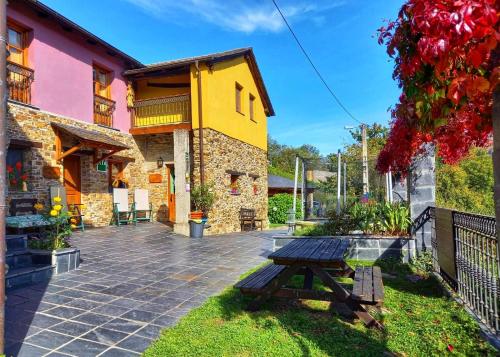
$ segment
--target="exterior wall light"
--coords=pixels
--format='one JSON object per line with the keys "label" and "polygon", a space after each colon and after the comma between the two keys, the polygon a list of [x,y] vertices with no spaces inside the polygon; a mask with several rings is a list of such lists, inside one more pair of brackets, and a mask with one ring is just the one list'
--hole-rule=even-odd
{"label": "exterior wall light", "polygon": [[157,160],[157,166],[158,168],[162,168],[164,164],[164,161],[162,157],[159,157]]}

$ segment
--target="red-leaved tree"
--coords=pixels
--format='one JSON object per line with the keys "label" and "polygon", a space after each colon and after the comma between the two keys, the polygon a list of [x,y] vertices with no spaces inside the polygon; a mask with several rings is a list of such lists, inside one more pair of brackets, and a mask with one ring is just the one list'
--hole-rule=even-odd
{"label": "red-leaved tree", "polygon": [[379,43],[387,45],[387,52],[396,61],[393,76],[402,90],[399,101],[391,111],[392,118],[391,129],[387,143],[378,158],[377,169],[384,173],[390,169],[406,173],[414,156],[420,154],[424,143],[434,143],[439,156],[447,163],[455,163],[468,153],[471,146],[485,146],[490,144],[492,128],[492,91],[500,81],[499,50],[497,43],[500,39],[498,20],[500,0],[408,0],[401,9],[397,19],[379,30]]}

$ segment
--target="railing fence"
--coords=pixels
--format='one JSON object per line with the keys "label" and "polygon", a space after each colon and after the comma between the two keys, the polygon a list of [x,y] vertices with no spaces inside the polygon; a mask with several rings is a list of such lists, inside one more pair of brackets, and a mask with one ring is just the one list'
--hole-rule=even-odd
{"label": "railing fence", "polygon": [[475,316],[495,333],[500,335],[500,323],[498,310],[500,302],[499,291],[499,259],[496,232],[496,221],[494,217],[485,216],[454,211],[440,208],[428,207],[414,222],[412,229],[413,235],[429,220],[432,224],[432,257],[434,270],[442,276],[456,292],[466,306],[473,312]]}
{"label": "railing fence", "polygon": [[31,104],[31,85],[34,79],[34,71],[31,69],[15,63],[13,62],[7,61],[7,84],[9,96],[9,99],[27,104]]}

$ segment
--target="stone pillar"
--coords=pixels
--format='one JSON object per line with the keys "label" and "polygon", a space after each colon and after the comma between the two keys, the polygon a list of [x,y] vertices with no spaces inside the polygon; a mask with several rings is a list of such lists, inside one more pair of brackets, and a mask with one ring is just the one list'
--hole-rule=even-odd
{"label": "stone pillar", "polygon": [[189,130],[179,129],[181,130],[174,130],[173,136],[174,140],[174,156],[175,178],[176,221],[174,225],[174,232],[179,234],[189,236],[189,228],[188,219],[191,205],[190,200],[190,193],[187,189],[187,185],[189,182],[190,167],[189,162]]}
{"label": "stone pillar", "polygon": [[[417,218],[428,206],[435,206],[435,162],[434,149],[429,146],[424,154],[414,159],[411,166],[407,179],[396,180],[393,188],[394,202],[402,201],[409,202],[411,218],[413,220]],[[431,222],[427,222],[415,235],[417,252],[431,249],[431,241],[432,227]]]}
{"label": "stone pillar", "polygon": [[[436,206],[435,191],[435,163],[434,148],[428,147],[425,153],[414,160],[409,177],[409,197],[411,217],[414,221],[428,206]],[[415,236],[416,241],[417,251],[428,250],[432,249],[431,242],[432,226],[429,220]]]}

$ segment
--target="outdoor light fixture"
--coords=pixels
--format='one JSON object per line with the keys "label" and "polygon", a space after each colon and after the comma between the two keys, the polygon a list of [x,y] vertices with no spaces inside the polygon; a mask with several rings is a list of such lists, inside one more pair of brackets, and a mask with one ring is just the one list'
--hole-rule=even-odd
{"label": "outdoor light fixture", "polygon": [[157,166],[158,168],[162,168],[164,164],[164,161],[162,157],[159,157],[157,160]]}

